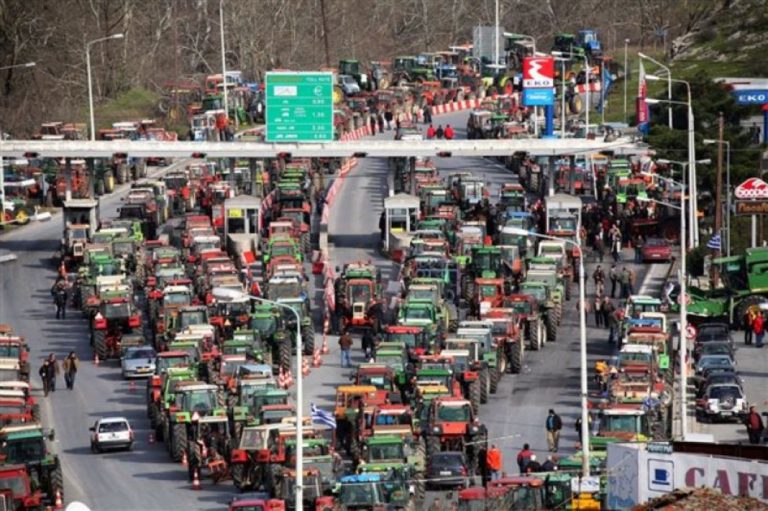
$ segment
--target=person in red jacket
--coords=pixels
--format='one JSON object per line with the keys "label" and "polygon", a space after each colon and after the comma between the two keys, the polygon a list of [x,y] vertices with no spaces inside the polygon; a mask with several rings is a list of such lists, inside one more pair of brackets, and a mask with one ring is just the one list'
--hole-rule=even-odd
{"label": "person in red jacket", "polygon": [[522,450],[517,454],[517,461],[519,469],[521,474],[525,472],[526,466],[530,460],[533,453],[530,449],[529,444],[525,443]]}
{"label": "person in red jacket", "polygon": [[434,139],[435,135],[435,129],[431,123],[428,128],[426,133],[427,139]]}
{"label": "person in red jacket", "polygon": [[765,322],[764,317],[762,311],[758,311],[757,315],[753,321],[752,326],[756,341],[756,347],[761,348],[763,347],[763,340],[765,332]]}
{"label": "person in red jacket", "polygon": [[455,133],[452,127],[451,127],[449,123],[446,127],[444,131],[444,135],[445,139],[450,140],[454,138]]}

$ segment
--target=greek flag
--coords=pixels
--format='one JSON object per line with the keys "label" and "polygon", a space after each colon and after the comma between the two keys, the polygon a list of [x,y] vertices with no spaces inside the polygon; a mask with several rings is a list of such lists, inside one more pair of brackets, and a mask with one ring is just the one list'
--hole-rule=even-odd
{"label": "greek flag", "polygon": [[708,248],[714,250],[721,250],[721,238],[720,234],[714,234],[708,242],[707,245]]}
{"label": "greek flag", "polygon": [[313,402],[310,405],[312,422],[318,424],[326,425],[332,429],[336,429],[336,421],[333,415],[329,412],[320,409],[315,406]]}

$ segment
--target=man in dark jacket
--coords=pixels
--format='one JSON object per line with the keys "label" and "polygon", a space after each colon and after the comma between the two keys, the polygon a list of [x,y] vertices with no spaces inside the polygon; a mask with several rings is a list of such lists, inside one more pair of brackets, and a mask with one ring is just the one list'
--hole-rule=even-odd
{"label": "man in dark jacket", "polygon": [[63,278],[59,278],[54,285],[51,291],[56,308],[56,319],[66,319],[66,311],[67,293],[66,282]]}
{"label": "man in dark jacket", "polygon": [[547,441],[550,452],[558,452],[560,431],[562,428],[562,419],[555,413],[553,409],[550,409],[545,424],[547,435]]}
{"label": "man in dark jacket", "polygon": [[750,406],[750,411],[745,421],[750,444],[761,444],[761,438],[764,427],[760,414],[756,411],[754,406]]}

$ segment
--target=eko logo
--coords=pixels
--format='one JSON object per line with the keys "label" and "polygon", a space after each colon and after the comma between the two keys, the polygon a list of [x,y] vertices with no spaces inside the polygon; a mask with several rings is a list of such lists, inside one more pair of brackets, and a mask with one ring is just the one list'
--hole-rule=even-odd
{"label": "eko logo", "polygon": [[523,86],[526,88],[546,88],[554,86],[554,59],[549,57],[540,58],[538,57],[526,57],[523,63]]}

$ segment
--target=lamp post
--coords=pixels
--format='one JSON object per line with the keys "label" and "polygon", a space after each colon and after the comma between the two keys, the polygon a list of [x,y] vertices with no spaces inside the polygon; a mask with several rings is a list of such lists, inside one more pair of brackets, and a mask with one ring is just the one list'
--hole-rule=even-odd
{"label": "lamp post", "polygon": [[[661,68],[667,73],[668,79],[668,95],[667,99],[672,101],[672,82],[676,80],[671,79],[671,70],[667,66],[647,55],[639,51],[638,56],[643,59],[648,60],[655,64]],[[671,105],[668,109],[668,125],[669,129],[673,129],[673,121],[672,110]],[[645,76],[648,78],[648,75]]]}
{"label": "lamp post", "polygon": [[566,69],[565,64],[569,59],[559,57],[555,57],[555,60],[561,63],[561,131],[561,139],[565,139],[566,121],[566,103],[565,96],[566,98],[565,75]]}
{"label": "lamp post", "polygon": [[[589,431],[587,373],[587,347],[586,316],[585,307],[581,306],[579,310],[580,332],[580,359],[581,369],[580,373],[581,409],[582,464],[582,477],[590,477],[590,458]],[[577,250],[581,250],[580,244],[572,240],[560,238],[513,227],[510,233],[520,236],[534,236],[539,238],[564,242],[571,245]],[[583,258],[579,257],[579,299],[581,304],[586,304],[585,291],[586,284]]]}
{"label": "lamp post", "polygon": [[685,441],[688,425],[687,399],[687,311],[686,254],[685,244],[686,232],[685,195],[685,182],[682,182],[683,188],[680,207],[670,203],[648,198],[644,199],[638,197],[638,200],[654,202],[667,207],[675,209],[680,211],[680,245],[681,249],[680,286],[680,303],[679,354],[680,378],[679,382],[680,390],[681,426],[681,440]]}
{"label": "lamp post", "polygon": [[628,123],[627,106],[628,82],[628,74],[629,70],[628,65],[628,47],[629,39],[625,39],[624,42],[624,106],[624,120],[625,124]]}
{"label": "lamp post", "polygon": [[[4,165],[2,153],[0,155],[0,226],[5,220],[5,210],[4,208],[5,198]],[[19,68],[30,68],[36,66],[36,62],[29,62],[22,64],[18,64],[0,67],[0,71]],[[2,128],[0,128],[0,143],[1,145],[5,138]]]}
{"label": "lamp post", "polygon": [[495,0],[495,33],[494,56],[494,64],[500,64],[499,59],[500,55],[499,46],[500,31],[499,22],[499,0]]}
{"label": "lamp post", "polygon": [[725,221],[726,243],[726,256],[731,257],[731,232],[730,227],[731,205],[731,193],[730,170],[730,163],[731,149],[729,141],[721,141],[714,139],[704,139],[703,142],[705,145],[722,144],[726,145],[726,212]]}
{"label": "lamp post", "polygon": [[226,73],[225,48],[224,25],[224,18],[223,14],[224,10],[224,0],[220,0],[219,12],[220,16],[220,36],[221,56],[222,66],[223,92],[223,99],[226,119],[229,120],[228,97],[228,87]]}
{"label": "lamp post", "polygon": [[95,125],[93,101],[92,80],[90,57],[90,49],[93,44],[115,39],[121,39],[125,36],[122,32],[105,37],[96,39],[91,41],[86,44],[86,53],[87,75],[89,102],[90,128],[90,140],[95,142]]}
{"label": "lamp post", "polygon": [[[585,96],[585,138],[588,138],[589,132],[590,97],[591,96],[590,83],[590,69],[586,53],[584,56],[585,82],[586,93]],[[577,57],[577,55],[568,52],[552,51],[551,54],[557,57]]]}

